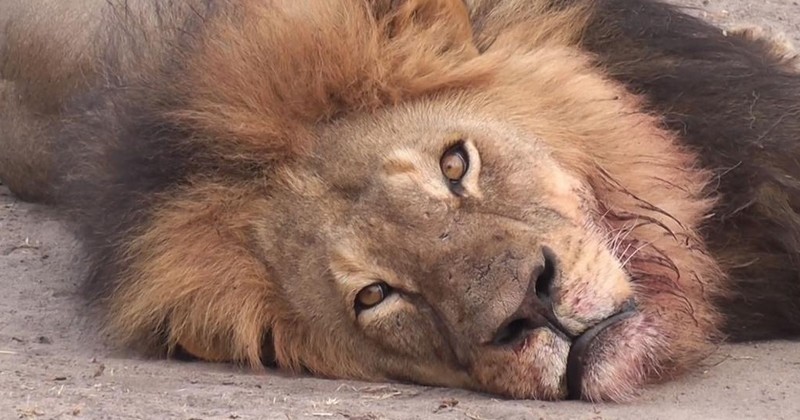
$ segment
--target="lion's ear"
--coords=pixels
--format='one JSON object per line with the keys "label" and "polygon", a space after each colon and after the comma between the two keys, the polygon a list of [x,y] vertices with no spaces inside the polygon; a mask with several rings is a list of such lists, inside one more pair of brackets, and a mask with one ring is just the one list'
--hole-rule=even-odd
{"label": "lion's ear", "polygon": [[376,0],[373,6],[378,18],[384,18],[391,36],[399,36],[404,33],[422,30],[429,30],[437,32],[454,48],[465,48],[471,51],[477,51],[473,42],[473,32],[468,9],[464,0]]}

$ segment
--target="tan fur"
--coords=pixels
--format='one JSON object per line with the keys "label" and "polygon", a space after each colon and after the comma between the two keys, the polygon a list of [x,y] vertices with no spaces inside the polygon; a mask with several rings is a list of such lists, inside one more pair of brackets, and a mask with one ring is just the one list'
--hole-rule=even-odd
{"label": "tan fur", "polygon": [[254,367],[260,364],[262,334],[281,308],[276,305],[264,306],[264,302],[278,302],[275,286],[263,280],[268,275],[250,249],[242,245],[247,239],[244,230],[256,217],[261,202],[249,188],[200,182],[185,193],[175,193],[164,207],[156,211],[150,228],[130,243],[127,250],[131,259],[129,271],[139,279],[152,279],[147,282],[133,280],[120,293],[120,304],[112,313],[110,330],[122,340],[135,342],[143,334],[142,327],[164,326],[170,347],[180,344],[192,353],[212,361],[232,360],[248,362]]}
{"label": "tan fur", "polygon": [[591,15],[591,4],[579,2],[564,8],[554,9],[548,1],[509,0],[465,0],[470,12],[470,18],[475,29],[475,44],[481,51],[493,44],[503,45],[507,48],[527,49],[533,46],[555,45],[553,46],[576,45],[581,38]]}
{"label": "tan fur", "polygon": [[[655,117],[641,112],[642,100],[607,78],[577,46],[588,11],[583,8],[547,11],[535,1],[521,15],[516,2],[481,16],[481,2],[419,0],[363,2],[354,0],[242,2],[205,23],[204,34],[168,56],[185,67],[179,78],[159,79],[163,52],[158,45],[141,68],[127,63],[123,75],[181,103],[160,116],[193,134],[186,145],[200,149],[196,159],[214,161],[213,170],[195,174],[155,195],[142,223],[127,233],[115,256],[121,269],[108,301],[110,331],[121,343],[180,348],[205,360],[240,362],[258,368],[272,345],[278,366],[327,376],[375,380],[396,379],[481,390],[519,398],[564,399],[568,340],[548,328],[539,329],[516,349],[490,345],[494,335],[525,299],[532,271],[543,264],[542,248],[551,249],[558,258],[553,313],[569,334],[580,335],[636,298],[638,314],[604,333],[589,360],[582,395],[591,400],[624,399],[646,382],[665,378],[697,363],[715,340],[719,317],[711,303],[725,288],[724,278],[697,231],[715,203],[705,192],[710,177]],[[25,86],[27,106],[6,99],[3,105],[21,111],[51,103],[47,92],[70,92],[78,71],[53,75],[53,86],[40,81],[51,76],[20,71],[57,58],[79,63],[65,67],[83,70],[84,59],[35,48],[31,55],[12,51],[2,77]],[[458,139],[466,140],[472,165],[458,196],[441,179],[437,157]],[[359,290],[378,279],[400,291],[378,307],[357,314],[352,303]],[[23,172],[0,162],[0,177],[13,183]],[[8,124],[30,130],[38,126],[16,119]],[[226,175],[232,167],[247,173],[246,180]]]}
{"label": "tan fur", "polygon": [[[344,110],[366,110],[433,91],[474,82],[475,75],[455,71],[454,62],[477,54],[469,39],[464,38],[463,27],[451,28],[433,20],[421,28],[405,8],[377,22],[365,20],[362,10],[343,10],[339,1],[330,3],[281,3],[286,15],[275,16],[271,9],[257,3],[243,2],[244,22],[236,26],[224,19],[211,25],[213,36],[198,54],[188,57],[190,73],[184,85],[173,86],[179,95],[189,92],[187,109],[175,113],[174,117],[186,125],[203,129],[214,143],[208,145],[214,152],[224,156],[232,150],[232,159],[270,160],[271,155],[300,152],[308,147],[308,126],[317,121],[337,116]],[[432,4],[450,8],[457,4],[464,15],[457,16],[466,21],[463,7],[456,1],[420,2],[422,6]],[[309,22],[299,21],[292,16],[301,13],[319,17]],[[313,69],[314,74],[299,79],[295,69]],[[284,98],[304,98],[304,101],[288,101]],[[422,9],[437,16],[437,10]],[[270,56],[267,62],[256,58]],[[235,45],[235,49],[220,46]],[[272,41],[265,45],[264,38]],[[400,3],[414,5],[419,2]]]}
{"label": "tan fur", "polygon": [[758,26],[746,25],[735,27],[728,31],[726,29],[725,34],[729,36],[741,38],[747,41],[755,43],[763,47],[764,51],[772,57],[779,63],[781,63],[791,69],[796,69],[800,68],[798,62],[798,53],[793,44],[785,34],[781,34]]}

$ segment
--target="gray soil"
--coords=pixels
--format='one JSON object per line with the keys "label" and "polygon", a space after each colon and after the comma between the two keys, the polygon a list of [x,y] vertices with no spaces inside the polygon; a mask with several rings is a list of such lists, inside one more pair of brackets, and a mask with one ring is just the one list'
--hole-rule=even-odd
{"label": "gray soil", "polygon": [[[0,383],[0,419],[29,418],[167,418],[190,419],[308,418],[325,419],[431,418],[436,419],[465,418],[477,419],[510,418],[600,419],[611,418],[701,418],[706,419],[771,418],[800,419],[800,342],[775,342],[721,346],[706,362],[705,367],[679,380],[643,390],[642,395],[631,403],[597,405],[574,402],[546,403],[534,401],[508,401],[466,391],[391,384],[377,384],[283,376],[277,372],[254,373],[231,366],[142,359],[132,354],[109,348],[86,317],[76,294],[82,271],[75,241],[47,208],[18,201],[0,185]],[[681,0],[683,4],[696,7],[693,11],[723,25],[755,24],[781,30],[800,46],[800,6],[793,0]]]}

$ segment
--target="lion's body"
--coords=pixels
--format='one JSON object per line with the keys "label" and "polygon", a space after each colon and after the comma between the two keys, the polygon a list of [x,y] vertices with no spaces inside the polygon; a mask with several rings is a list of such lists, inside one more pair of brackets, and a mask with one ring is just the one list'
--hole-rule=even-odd
{"label": "lion's body", "polygon": [[[648,0],[469,0],[453,0],[270,2],[242,0],[224,5],[198,0],[189,2],[84,2],[70,12],[36,9],[15,1],[0,1],[0,16],[12,16],[0,39],[0,178],[22,197],[55,203],[78,224],[92,268],[86,291],[107,310],[109,330],[119,341],[151,351],[182,351],[202,359],[307,369],[325,376],[401,380],[478,389],[516,397],[620,399],[641,384],[679,373],[703,358],[722,333],[737,339],[786,337],[800,335],[800,231],[799,198],[800,74],[790,52],[751,32],[727,34],[670,6]],[[429,159],[454,146],[470,169],[455,186],[442,183]],[[378,279],[392,292],[376,309],[351,302]],[[596,330],[616,314],[626,316],[603,331]]]}

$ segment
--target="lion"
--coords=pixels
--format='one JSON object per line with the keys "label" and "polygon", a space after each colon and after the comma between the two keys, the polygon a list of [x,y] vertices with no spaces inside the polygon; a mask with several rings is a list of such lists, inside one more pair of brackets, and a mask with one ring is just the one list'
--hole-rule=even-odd
{"label": "lion", "polygon": [[720,341],[800,336],[800,308],[797,137],[800,132],[800,74],[791,50],[754,31],[726,32],[656,0],[253,0],[27,2],[4,0],[7,19],[0,46],[0,177],[19,197],[56,206],[80,235],[90,270],[84,293],[102,311],[104,328],[119,345],[155,355],[244,364],[258,370],[269,367],[333,378],[405,382],[470,389],[511,398],[623,401],[646,385],[670,379],[698,365]]}

